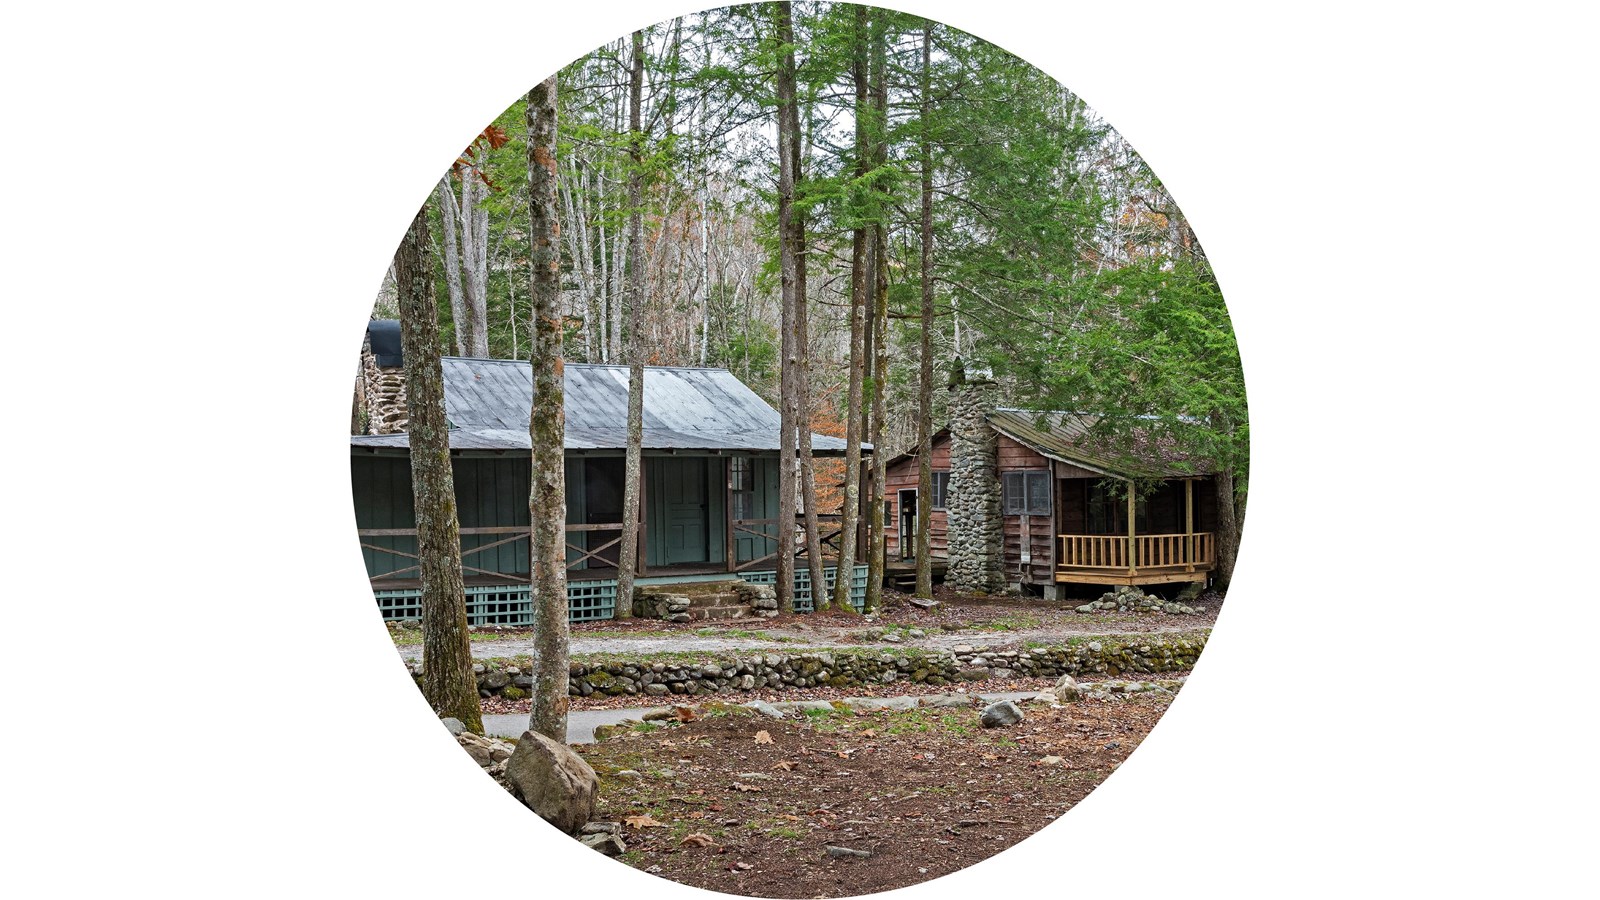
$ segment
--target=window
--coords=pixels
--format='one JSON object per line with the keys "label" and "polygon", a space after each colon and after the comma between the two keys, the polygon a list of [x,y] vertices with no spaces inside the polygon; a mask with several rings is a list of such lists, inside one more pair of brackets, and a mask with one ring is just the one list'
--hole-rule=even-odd
{"label": "window", "polygon": [[1051,515],[1051,480],[1049,471],[1003,472],[1003,511],[1005,515]]}
{"label": "window", "polygon": [[[1087,532],[1091,534],[1127,534],[1126,510],[1126,485],[1101,480],[1087,484]],[[1135,497],[1135,527],[1137,533],[1149,533],[1146,498]]]}
{"label": "window", "polygon": [[937,471],[932,473],[933,483],[931,510],[946,510],[947,490],[949,471]]}
{"label": "window", "polygon": [[746,520],[754,517],[754,495],[752,461],[747,457],[735,456],[730,458],[730,487],[732,503],[732,518],[736,520]]}

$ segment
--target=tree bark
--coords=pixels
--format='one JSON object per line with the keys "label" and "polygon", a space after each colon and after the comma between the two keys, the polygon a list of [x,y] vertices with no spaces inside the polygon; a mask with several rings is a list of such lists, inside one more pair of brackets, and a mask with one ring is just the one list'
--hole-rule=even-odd
{"label": "tree bark", "polygon": [[919,356],[919,378],[916,428],[919,463],[916,547],[916,597],[932,599],[931,519],[933,486],[932,461],[932,393],[933,387],[932,348],[933,304],[932,150],[929,129],[932,110],[931,97],[931,56],[932,22],[924,22],[921,63],[921,132],[919,141],[921,162],[921,244],[920,248],[921,326]]}
{"label": "tree bark", "polygon": [[441,717],[456,717],[470,730],[481,735],[483,726],[469,637],[457,517],[439,350],[438,316],[425,210],[419,210],[395,255],[395,267],[408,404],[410,456],[422,591],[423,671],[422,690],[433,711]]}
{"label": "tree bark", "polygon": [[1240,540],[1241,521],[1236,504],[1235,474],[1229,469],[1216,474],[1214,479],[1217,504],[1216,562],[1213,576],[1214,586],[1220,591],[1226,591],[1231,582]]}
{"label": "tree bark", "polygon": [[778,555],[776,568],[777,596],[781,615],[793,613],[796,494],[796,472],[798,391],[796,381],[798,373],[797,347],[794,334],[796,285],[798,277],[797,250],[794,237],[795,161],[799,152],[789,149],[799,141],[793,25],[788,2],[773,3],[781,49],[777,77],[779,184],[778,193],[781,297],[780,430],[779,520],[777,524]]}
{"label": "tree bark", "polygon": [[[865,339],[867,300],[872,231],[861,218],[865,210],[858,210],[856,227],[852,231],[849,380],[846,416],[846,452],[844,468],[844,500],[841,519],[841,549],[833,603],[841,608],[849,606],[849,581],[845,576],[854,568],[857,536],[861,525],[860,490],[863,390],[865,375]],[[867,6],[856,6],[852,71],[854,90],[856,176],[858,181],[866,177],[870,150],[866,118],[869,114],[867,63]]]}
{"label": "tree bark", "polygon": [[465,313],[467,317],[464,355],[477,358],[489,357],[487,304],[488,280],[488,211],[483,205],[488,189],[479,176],[479,169],[474,166],[462,170],[461,202],[460,211],[462,261],[464,265],[463,280]]}
{"label": "tree bark", "polygon": [[530,676],[534,683],[529,729],[564,744],[568,706],[568,606],[566,575],[563,346],[560,294],[559,208],[556,191],[557,80],[554,75],[530,91],[527,105],[530,206],[531,350],[534,401],[530,416],[532,459],[530,504],[534,650]]}
{"label": "tree bark", "polygon": [[[797,405],[796,424],[801,483],[801,495],[805,502],[803,516],[804,539],[809,571],[813,610],[825,610],[829,603],[820,538],[811,426],[812,409],[808,323],[809,313],[806,297],[807,270],[805,220],[803,215],[795,214],[797,276],[794,301],[795,321],[794,329],[797,361]],[[836,568],[836,581],[847,586],[849,580]],[[797,174],[800,170],[800,160],[796,159],[793,167]],[[853,611],[853,607],[847,602],[839,608]]]}
{"label": "tree bark", "polygon": [[444,240],[443,250],[447,289],[451,308],[456,356],[467,356],[470,321],[461,284],[461,264],[458,246],[458,207],[448,173],[440,182],[436,191]]}
{"label": "tree bark", "polygon": [[[870,442],[873,446],[872,465],[874,492],[869,521],[871,536],[866,607],[870,612],[880,609],[885,566],[884,487],[886,476],[886,459],[883,449],[883,433],[886,416],[885,395],[887,376],[887,342],[888,248],[884,226],[881,219],[874,224],[873,353]],[[871,90],[875,122],[887,122],[887,51],[883,20],[881,14],[875,21],[872,29]],[[876,166],[887,162],[886,139],[881,133],[875,136],[873,161]]]}
{"label": "tree bark", "polygon": [[627,238],[628,246],[625,292],[628,322],[626,348],[629,365],[629,382],[624,497],[624,523],[620,552],[615,617],[624,619],[632,617],[633,587],[640,550],[641,525],[640,518],[644,376],[643,294],[644,267],[642,213],[643,197],[643,134],[641,128],[644,47],[642,30],[633,32],[629,90],[629,157]]}

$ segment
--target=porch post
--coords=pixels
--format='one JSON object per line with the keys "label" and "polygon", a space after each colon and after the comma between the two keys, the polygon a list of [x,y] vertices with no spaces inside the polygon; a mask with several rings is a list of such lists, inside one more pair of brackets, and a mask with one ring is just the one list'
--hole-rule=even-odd
{"label": "porch post", "polygon": [[636,575],[643,576],[647,573],[647,550],[648,546],[647,533],[647,503],[649,482],[647,477],[648,469],[646,458],[641,453],[639,463],[639,519],[637,531]]}
{"label": "porch post", "polygon": [[1135,539],[1136,533],[1136,520],[1135,485],[1132,479],[1127,480],[1127,510],[1128,550],[1128,573],[1130,577],[1136,574],[1137,558]]}
{"label": "porch post", "polygon": [[1193,532],[1193,479],[1185,478],[1185,553],[1186,571],[1193,572],[1195,552]]}
{"label": "porch post", "polygon": [[725,549],[726,571],[732,574],[736,569],[736,544],[734,534],[734,517],[732,497],[733,496],[732,481],[733,457],[729,456],[724,459],[725,511]]}

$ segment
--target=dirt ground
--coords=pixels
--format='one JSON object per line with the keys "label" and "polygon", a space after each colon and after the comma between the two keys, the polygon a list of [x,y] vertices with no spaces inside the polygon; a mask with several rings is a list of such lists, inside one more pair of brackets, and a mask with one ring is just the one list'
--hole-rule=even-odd
{"label": "dirt ground", "polygon": [[[621,860],[651,874],[706,889],[759,897],[837,897],[877,892],[925,881],[975,863],[1013,845],[1069,810],[1127,758],[1167,708],[1171,695],[1138,695],[1106,701],[1082,701],[1060,709],[1025,703],[1026,720],[1008,728],[982,729],[977,709],[924,709],[902,712],[816,714],[803,719],[774,720],[739,709],[713,710],[688,723],[657,726],[655,722],[598,744],[577,747],[603,777],[596,821],[619,821],[628,850]],[[829,846],[870,853],[869,857],[829,854]]]}

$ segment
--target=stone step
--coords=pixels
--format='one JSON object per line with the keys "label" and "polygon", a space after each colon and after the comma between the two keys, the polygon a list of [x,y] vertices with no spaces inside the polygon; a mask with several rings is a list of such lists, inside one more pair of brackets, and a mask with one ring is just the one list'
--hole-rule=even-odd
{"label": "stone step", "polygon": [[688,612],[692,620],[716,621],[755,617],[751,608],[748,604],[731,604],[712,606],[692,606]]}
{"label": "stone step", "polygon": [[695,594],[688,596],[691,609],[698,608],[723,606],[733,604],[737,604],[741,601],[739,594],[731,591],[725,592]]}

